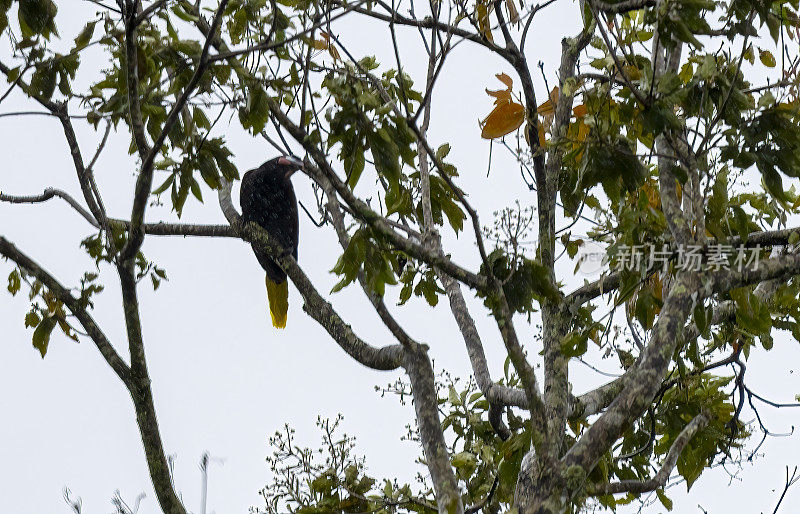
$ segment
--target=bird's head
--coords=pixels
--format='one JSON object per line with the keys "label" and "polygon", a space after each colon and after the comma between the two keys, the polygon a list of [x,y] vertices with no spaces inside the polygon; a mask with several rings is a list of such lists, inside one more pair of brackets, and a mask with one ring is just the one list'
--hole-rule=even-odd
{"label": "bird's head", "polygon": [[292,155],[286,155],[277,158],[277,164],[280,171],[283,174],[284,178],[289,179],[294,172],[303,168],[303,161],[297,157]]}

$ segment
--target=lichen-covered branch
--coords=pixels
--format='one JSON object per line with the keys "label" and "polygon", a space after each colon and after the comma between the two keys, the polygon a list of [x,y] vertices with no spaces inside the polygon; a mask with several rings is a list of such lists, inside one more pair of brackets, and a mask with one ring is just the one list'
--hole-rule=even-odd
{"label": "lichen-covered branch", "polygon": [[588,473],[628,426],[644,411],[661,385],[668,369],[676,346],[680,342],[678,337],[693,304],[693,299],[700,287],[699,277],[695,274],[682,274],[677,277],[665,301],[653,330],[650,342],[643,351],[633,376],[626,380],[623,389],[616,397],[602,415],[591,425],[568,451],[562,460],[566,471]]}
{"label": "lichen-covered branch", "polygon": [[427,465],[434,487],[439,514],[462,514],[464,510],[456,479],[451,464],[439,416],[433,369],[428,356],[423,347],[417,345],[405,350],[403,362],[411,382],[418,429],[424,452]]}
{"label": "lichen-covered branch", "polygon": [[133,264],[128,261],[120,263],[117,267],[120,278],[124,316],[129,347],[131,366],[131,378],[128,388],[135,407],[137,421],[151,479],[161,509],[167,514],[186,514],[186,511],[176,493],[173,486],[169,465],[166,457],[154,407],[150,378],[148,374],[143,334],[142,330]]}
{"label": "lichen-covered branch", "polygon": [[611,3],[597,0],[593,0],[592,4],[596,9],[609,14],[621,14],[647,7],[653,7],[657,4],[655,0],[626,0],[616,3]]}
{"label": "lichen-covered branch", "polygon": [[[545,219],[547,226],[539,226],[540,253],[552,259],[555,248],[555,207],[559,176],[565,148],[560,142],[566,135],[572,113],[572,107],[577,85],[575,81],[577,59],[588,44],[594,31],[594,24],[590,23],[576,38],[565,38],[562,42],[562,56],[559,72],[559,91],[551,131],[551,144],[548,149],[545,170],[546,184],[537,183],[537,191],[545,191],[545,195],[538,195],[539,202],[538,206],[540,222]],[[546,452],[549,459],[558,459],[561,455],[568,411],[569,389],[569,359],[562,354],[561,343],[571,327],[569,313],[564,311],[558,302],[548,300],[542,302],[544,370],[544,400],[548,434]],[[554,260],[542,261],[551,274],[551,280],[555,282]],[[541,250],[546,244],[546,251]]]}

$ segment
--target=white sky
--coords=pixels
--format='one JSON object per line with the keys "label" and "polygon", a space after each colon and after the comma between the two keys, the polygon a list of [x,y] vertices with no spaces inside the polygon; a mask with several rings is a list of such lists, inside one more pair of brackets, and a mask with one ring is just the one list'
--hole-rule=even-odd
{"label": "white sky", "polygon": [[[381,398],[373,387],[394,381],[401,372],[380,373],[363,368],[344,354],[315,322],[302,313],[300,296],[291,288],[288,328],[274,331],[269,321],[262,272],[246,243],[228,239],[168,238],[149,236],[145,243],[145,254],[167,270],[169,278],[155,294],[147,281],[140,287],[141,311],[157,411],[167,454],[175,455],[175,481],[188,509],[198,513],[200,492],[199,460],[204,450],[225,461],[211,466],[208,512],[235,513],[263,504],[257,492],[267,481],[267,438],[287,421],[296,428],[299,442],[315,448],[320,438],[313,424],[318,416],[345,414],[344,430],[358,438],[358,452],[365,455],[372,476],[410,478],[419,468],[413,462],[420,451],[411,443],[398,441],[414,413],[391,397]],[[88,339],[78,345],[55,333],[44,361],[30,344],[31,331],[24,329],[25,296],[0,298],[0,491],[4,513],[68,513],[62,494],[64,486],[83,499],[84,514],[111,511],[109,499],[117,488],[129,502],[144,491],[140,513],[158,512],[128,394]],[[491,212],[518,199],[525,205],[533,201],[504,150],[495,145],[495,169],[487,179],[488,144],[479,138],[478,120],[492,108],[483,88],[500,88],[493,75],[509,68],[466,42],[450,56],[434,99],[433,143],[450,142],[462,185],[488,225]],[[81,197],[59,122],[47,116],[0,117],[0,190],[12,194],[35,194],[52,185]],[[93,265],[78,244],[94,230],[61,201],[32,206],[0,205],[0,232],[66,284],[73,286]],[[768,439],[757,462],[745,466],[740,480],[727,487],[729,476],[719,469],[706,473],[687,496],[682,484],[669,490],[678,512],[699,512],[697,504],[711,512],[771,512],[783,485],[784,467],[798,464],[797,438]],[[417,300],[393,311],[415,338],[428,343],[437,368],[467,377],[470,364],[444,298],[433,312]],[[779,335],[773,353],[755,352],[748,364],[748,382],[755,391],[777,401],[790,401],[800,389],[794,369],[800,360],[797,343]],[[97,166],[97,179],[111,216],[128,217],[135,169],[126,134],[114,133]],[[541,14],[530,30],[527,54],[532,68],[543,59],[552,86],[561,37],[575,32],[577,5],[562,1]],[[330,230],[316,228],[301,214],[300,263],[324,295],[338,279],[328,272],[341,252]],[[340,314],[366,340],[378,346],[392,342],[357,286],[330,297]],[[118,286],[113,269],[104,265],[101,276],[107,289],[97,298],[93,315],[121,354],[127,353]],[[215,131],[227,136],[241,174],[277,154],[262,140],[243,135],[235,119],[228,128],[222,121]],[[387,36],[372,26],[344,21],[337,29],[357,55],[376,54],[381,62],[394,67]],[[502,342],[479,302],[471,301],[495,379],[502,375]],[[61,3],[57,27],[66,41],[70,41],[96,9],[74,0]],[[189,199],[183,222],[223,223],[214,195],[204,189],[205,205]],[[471,235],[445,241],[459,262],[476,270],[477,260]],[[796,411],[763,408],[761,412],[773,432],[784,432],[799,421]],[[607,380],[573,362],[574,391],[579,393]],[[107,57],[96,52],[88,54],[79,73],[79,83],[91,82]],[[79,140],[87,161],[102,135],[76,122]],[[15,92],[0,107],[0,112],[42,109]],[[307,206],[314,206],[309,180],[296,174],[295,190]],[[534,329],[517,320],[520,337],[535,357]],[[419,84],[424,80],[423,59],[403,62]],[[148,209],[149,221],[174,219],[166,207]],[[574,287],[585,277],[572,275],[572,265],[564,262],[562,278]],[[790,489],[782,512],[791,512],[798,493]],[[0,58],[9,63],[8,42],[3,39]],[[2,285],[12,266],[0,261]],[[415,41],[415,31],[405,31],[400,43]],[[366,173],[357,191],[363,195],[370,178]],[[599,367],[612,372],[614,363],[601,360]],[[544,86],[536,74],[537,92],[544,99]]]}

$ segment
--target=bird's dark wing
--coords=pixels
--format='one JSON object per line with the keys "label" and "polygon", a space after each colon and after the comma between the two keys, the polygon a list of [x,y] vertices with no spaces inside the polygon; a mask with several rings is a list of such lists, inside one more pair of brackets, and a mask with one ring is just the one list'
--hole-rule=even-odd
{"label": "bird's dark wing", "polygon": [[[298,215],[296,198],[290,181],[272,166],[275,161],[269,161],[257,169],[249,171],[243,176],[240,194],[240,202],[244,222],[254,221],[270,233],[275,240],[297,258],[298,234]],[[285,280],[285,273],[272,260],[269,256],[254,249],[257,258],[271,280],[279,283]]]}

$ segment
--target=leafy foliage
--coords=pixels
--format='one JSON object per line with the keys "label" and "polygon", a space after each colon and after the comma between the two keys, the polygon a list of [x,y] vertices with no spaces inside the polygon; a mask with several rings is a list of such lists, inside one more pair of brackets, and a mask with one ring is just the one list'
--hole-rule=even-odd
{"label": "leafy foliage", "polygon": [[[525,127],[539,126],[538,143],[517,137],[517,149],[502,141],[520,167],[528,190],[550,195],[558,213],[542,213],[529,195],[495,214],[495,226],[473,235],[495,243],[477,273],[500,282],[498,290],[480,289],[475,292],[489,311],[499,316],[503,302],[530,322],[543,305],[561,307],[567,283],[543,263],[547,242],[531,235],[553,215],[558,229],[549,236],[557,255],[580,261],[582,248],[597,244],[611,269],[620,265],[624,247],[664,249],[667,259],[618,273],[608,304],[572,305],[556,346],[564,361],[590,356],[595,349],[625,370],[632,369],[663,314],[672,284],[679,275],[674,225],[679,223],[704,246],[737,241],[752,248],[753,233],[786,227],[800,212],[800,58],[787,48],[800,40],[798,2],[675,0],[627,12],[585,12],[588,47],[574,56],[583,64],[577,76],[562,76],[552,89],[543,63],[543,90],[505,39],[527,33],[527,5],[478,1],[455,5],[454,27],[466,44],[476,44],[508,60],[517,75],[495,74],[506,89],[486,90],[495,105],[479,122],[481,138],[497,142]],[[377,215],[412,244],[427,245],[448,224],[444,238],[463,237],[469,208],[451,149],[465,144],[446,134],[424,149],[420,138],[432,118],[424,109],[445,59],[432,69],[427,85],[417,86],[398,54],[389,66],[371,55],[353,55],[326,17],[340,6],[311,0],[232,0],[226,5],[208,63],[200,62],[206,40],[193,30],[208,24],[207,13],[188,0],[166,1],[137,26],[129,58],[125,27],[111,9],[101,9],[75,33],[61,38],[56,25],[58,8],[54,0],[0,0],[0,31],[8,35],[11,65],[2,69],[9,84],[45,106],[55,105],[98,130],[107,126],[129,135],[139,128],[128,98],[138,98],[144,140],[166,140],[156,151],[151,200],[182,216],[192,198],[202,203],[209,193],[239,178],[227,132],[233,129],[331,161],[343,185],[339,189],[364,199],[369,216],[345,204],[343,241],[349,241],[330,271],[340,278],[332,293],[362,279],[368,291],[382,297],[395,286],[402,307],[416,297],[435,307],[445,293],[439,271],[418,254],[397,246],[373,223]],[[771,351],[778,330],[800,340],[800,283],[795,277],[773,287],[739,286],[693,302],[687,328],[698,333],[678,343],[664,368],[670,371],[649,407],[616,441],[576,489],[571,509],[580,510],[593,502],[582,493],[612,481],[650,479],[688,422],[703,411],[712,421],[685,446],[676,466],[689,488],[702,472],[743,445],[751,429],[739,420],[744,401],[744,363],[753,351]],[[353,455],[353,439],[335,436],[339,421],[320,421],[326,457],[297,446],[290,428],[273,438],[277,453],[268,461],[277,478],[264,492],[268,512],[427,512],[435,509],[432,490],[424,481],[416,492],[408,485],[369,477],[363,459]],[[456,475],[467,506],[487,500],[489,511],[512,507],[516,478],[534,435],[524,413],[507,408],[503,415],[512,434],[503,440],[488,419],[490,405],[471,383],[459,389],[455,380],[438,397]],[[32,345],[44,358],[56,328],[74,341],[79,337],[67,308],[53,292],[17,266],[9,273],[7,289],[13,295],[29,290],[25,326],[32,329]],[[94,264],[72,291],[80,305],[89,310],[103,287],[100,274],[128,242],[127,224],[114,220],[80,242]],[[134,260],[136,281],[149,279],[155,290],[168,275],[139,251]],[[90,48],[108,57],[108,66],[83,80],[82,58]],[[369,2],[346,9],[384,21],[386,5]],[[586,433],[590,419],[571,418],[566,447]],[[611,510],[637,497],[601,495],[596,503]],[[203,63],[208,66],[183,105],[177,104]],[[284,112],[298,130],[277,127],[276,110]],[[520,386],[507,364],[503,385]],[[673,503],[661,488],[656,497],[669,511]],[[420,18],[420,33],[430,30],[435,18]],[[128,150],[132,156],[144,151],[132,136]],[[395,28],[411,19],[389,17],[393,37]],[[756,247],[758,259],[778,252]],[[443,38],[437,25],[436,45],[450,45]],[[548,177],[535,176],[546,162]],[[698,270],[707,285],[710,269]],[[666,58],[679,48],[677,64]],[[795,246],[800,238],[795,232],[787,242]],[[565,52],[578,40],[564,39]],[[540,103],[528,94],[538,87]]]}

